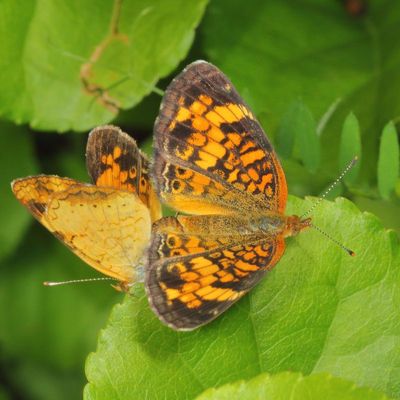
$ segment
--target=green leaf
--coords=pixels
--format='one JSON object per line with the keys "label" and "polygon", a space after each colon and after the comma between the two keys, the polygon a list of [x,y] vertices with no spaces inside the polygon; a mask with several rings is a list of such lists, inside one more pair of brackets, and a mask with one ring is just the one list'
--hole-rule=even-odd
{"label": "green leaf", "polygon": [[316,123],[310,111],[302,101],[294,101],[291,105],[282,119],[276,138],[279,152],[288,159],[292,154],[294,146],[298,157],[302,161],[306,168],[311,172],[315,172],[319,164],[320,155],[319,140],[316,133]]}
{"label": "green leaf", "polygon": [[[206,389],[241,379],[249,379],[263,372],[300,371],[304,374],[326,372],[384,392],[392,396],[400,396],[400,376],[397,372],[400,364],[400,327],[398,323],[398,311],[400,300],[400,256],[398,239],[394,233],[385,231],[375,216],[361,213],[350,201],[339,199],[333,203],[324,200],[315,212],[314,223],[356,252],[356,257],[350,257],[333,243],[312,229],[288,240],[285,255],[271,273],[248,295],[212,323],[192,332],[176,332],[161,324],[149,307],[143,289],[138,285],[134,295],[126,297],[124,303],[114,308],[107,327],[100,335],[97,351],[89,356],[86,365],[86,373],[89,383],[85,389],[85,399],[93,400],[126,398],[177,399],[191,399]],[[301,200],[290,197],[288,213],[302,214],[316,199]]]}
{"label": "green leaf", "polygon": [[0,121],[0,136],[2,139],[0,149],[0,186],[2,189],[0,213],[2,228],[0,231],[0,261],[14,251],[26,230],[32,220],[28,213],[22,212],[21,206],[12,194],[10,184],[12,180],[27,175],[32,175],[38,171],[37,161],[34,152],[32,140],[30,134],[25,127],[17,127],[9,123]]}
{"label": "green leaf", "polygon": [[392,38],[400,36],[400,3],[387,0],[370,1],[365,15],[358,17],[349,15],[340,1],[305,0],[300,3],[277,0],[249,0],[244,8],[242,3],[225,0],[211,2],[201,27],[202,43],[208,58],[227,74],[243,95],[247,92],[251,93],[255,113],[267,112],[271,117],[268,125],[264,126],[267,132],[273,131],[292,100],[300,97],[318,121],[336,103],[337,107],[322,133],[322,151],[323,169],[328,171],[333,177],[336,173],[339,150],[338,132],[342,129],[343,121],[352,110],[359,119],[362,130],[363,160],[369,160],[361,165],[360,180],[373,186],[377,162],[379,134],[387,121],[400,115],[400,48]]}
{"label": "green leaf", "polygon": [[[19,398],[32,398],[44,400],[80,398],[84,381],[82,367],[85,355],[95,347],[98,330],[104,325],[111,307],[121,295],[104,283],[94,283],[51,288],[43,287],[42,282],[48,280],[60,281],[98,276],[99,274],[89,268],[41,226],[35,222],[26,236],[25,240],[18,248],[14,255],[0,264],[1,275],[0,286],[0,362],[2,366],[2,382],[6,382],[20,394]],[[20,204],[21,212],[32,218]]]}
{"label": "green leaf", "polygon": [[389,122],[385,127],[382,133],[379,150],[378,171],[378,188],[382,197],[388,199],[394,190],[399,176],[399,164],[400,160],[399,149],[399,143],[396,129],[393,122]]}
{"label": "green leaf", "polygon": [[339,399],[344,400],[388,400],[389,398],[382,393],[370,389],[357,387],[350,381],[333,377],[327,374],[318,374],[305,377],[298,373],[289,372],[286,372],[271,376],[267,374],[262,374],[248,381],[241,381],[226,385],[217,389],[209,389],[195,399],[198,400],[233,400],[238,399],[243,400],[264,399],[285,400],[289,399],[294,400],[335,400]]}
{"label": "green leaf", "polygon": [[[296,119],[298,106],[298,102],[293,102],[289,107],[283,116],[276,134],[276,139],[275,139],[277,150],[282,157],[288,158],[292,156],[293,149],[295,141],[297,129],[296,123]],[[263,118],[264,122],[267,118]]]}
{"label": "green leaf", "polygon": [[154,0],[99,2],[95,0],[32,1],[27,4],[10,0],[0,2],[0,34],[2,41],[0,52],[1,87],[0,100],[0,114],[16,122],[29,122],[31,126],[38,129],[63,131],[70,130],[86,130],[96,125],[108,122],[115,117],[118,110],[132,107],[153,90],[155,85],[160,78],[169,74],[185,56],[193,40],[194,31],[203,14],[207,0],[192,2],[181,0],[168,1]]}
{"label": "green leaf", "polygon": [[378,212],[384,226],[388,229],[395,229],[399,235],[400,229],[400,218],[398,218],[400,211],[400,205],[395,202],[386,200],[379,198],[371,199],[367,197],[363,196],[354,196],[353,200],[356,205],[361,208],[377,215]]}
{"label": "green leaf", "polygon": [[361,160],[361,145],[360,130],[358,121],[356,117],[353,113],[349,113],[345,120],[343,125],[340,146],[339,159],[339,163],[340,171],[343,171],[352,159],[356,156],[358,156],[358,161],[351,170],[345,175],[344,180],[347,183],[354,183],[357,178],[359,172]]}
{"label": "green leaf", "polygon": [[297,131],[296,138],[296,142],[295,146],[297,147],[299,157],[307,169],[311,172],[316,172],[320,161],[320,143],[316,131],[316,123],[312,114],[308,107],[302,102],[298,106],[296,123],[297,122],[295,127]]}

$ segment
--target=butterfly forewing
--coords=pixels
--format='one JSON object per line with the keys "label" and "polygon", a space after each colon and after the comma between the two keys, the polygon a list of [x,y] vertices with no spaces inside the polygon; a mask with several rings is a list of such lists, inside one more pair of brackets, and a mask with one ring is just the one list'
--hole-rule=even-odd
{"label": "butterfly forewing", "polygon": [[[196,62],[187,67],[170,85],[166,92],[158,118],[155,124],[155,168],[156,184],[163,199],[172,206],[191,213],[198,203],[206,202],[217,186],[223,207],[226,207],[225,196],[232,196],[231,192],[235,193],[238,205],[229,204],[235,211],[255,208],[283,212],[286,203],[287,189],[284,174],[277,157],[255,117],[241,98],[229,80],[214,66],[205,62]],[[179,175],[173,176],[177,169],[171,171],[170,165],[192,171],[195,180],[202,181],[201,187],[189,178],[182,181]],[[187,208],[183,203],[182,198],[187,194]],[[179,204],[175,206],[175,194],[178,194]],[[191,201],[197,204],[191,206]]]}
{"label": "butterfly forewing", "polygon": [[149,162],[147,158],[138,148],[134,139],[120,130],[120,128],[113,126],[102,126],[92,130],[88,139],[86,153],[87,168],[94,184],[105,187],[112,187],[129,191],[137,194],[144,204],[151,210],[152,220],[156,220],[161,217],[161,211],[160,204],[149,179]]}

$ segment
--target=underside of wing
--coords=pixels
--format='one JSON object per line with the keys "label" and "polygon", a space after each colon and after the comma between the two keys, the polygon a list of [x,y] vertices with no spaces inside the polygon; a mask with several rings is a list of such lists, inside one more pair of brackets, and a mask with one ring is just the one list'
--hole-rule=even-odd
{"label": "underside of wing", "polygon": [[[192,212],[197,206],[189,204],[205,201],[208,191],[216,190],[206,182],[211,181],[213,185],[218,185],[218,197],[223,200],[219,205],[227,208],[225,200],[234,193],[239,202],[228,205],[231,210],[250,210],[255,208],[283,212],[286,203],[287,191],[285,176],[275,153],[258,122],[226,76],[214,66],[205,62],[194,62],[172,81],[166,92],[155,127],[155,181],[161,197],[170,205],[182,211]],[[178,186],[179,176],[173,175],[179,167],[182,171],[191,171],[194,180],[201,181],[201,189],[196,192],[182,191],[177,199],[174,192],[174,186]],[[215,211],[205,209],[201,214],[210,213]],[[185,180],[190,185],[192,177]],[[186,195],[186,203],[182,200]]]}
{"label": "underside of wing", "polygon": [[125,133],[120,128],[109,125],[107,126],[101,126],[93,129],[89,135],[86,152],[87,168],[93,182],[100,187],[112,187],[118,189],[126,190],[137,194],[141,200],[150,210],[153,221],[161,217],[161,209],[159,201],[150,181],[149,172],[149,162],[145,155],[139,150],[134,139]]}
{"label": "underside of wing", "polygon": [[[149,264],[145,276],[145,284],[151,306],[162,321],[173,329],[180,330],[192,330],[213,320],[256,285],[265,273],[273,267],[284,252],[284,241],[282,236],[270,236],[229,234],[231,227],[213,234],[207,231],[207,221],[200,221],[204,216],[180,218],[164,218],[154,225],[149,256]],[[190,229],[201,226],[194,232]]]}
{"label": "underside of wing", "polygon": [[150,239],[151,221],[148,209],[138,198],[135,194],[125,191],[116,191],[111,188],[99,188],[95,186],[81,184],[59,193],[54,194],[46,210],[45,218],[53,233],[76,254],[94,268],[106,275],[128,283],[142,279],[142,272],[138,271],[143,265],[143,255]]}
{"label": "underside of wing", "polygon": [[135,194],[127,191],[85,184],[72,179],[55,176],[39,175],[15,180],[12,184],[12,190],[17,198],[32,214],[36,219],[84,261],[104,274],[128,284],[138,280],[143,280],[144,253],[150,239],[151,221],[149,210]]}
{"label": "underside of wing", "polygon": [[46,175],[38,175],[14,180],[11,185],[12,186],[12,190],[17,199],[27,208],[36,219],[48,229],[50,229],[45,218],[42,217],[46,209],[48,203],[52,195],[57,192],[61,192],[79,183],[78,181],[68,178],[64,178],[56,176]]}

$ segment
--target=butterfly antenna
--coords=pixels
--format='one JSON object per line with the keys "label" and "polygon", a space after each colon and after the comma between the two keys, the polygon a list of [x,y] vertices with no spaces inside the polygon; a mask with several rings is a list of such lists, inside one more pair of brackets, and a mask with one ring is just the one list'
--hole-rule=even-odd
{"label": "butterfly antenna", "polygon": [[97,278],[92,278],[73,280],[56,282],[48,281],[43,282],[43,285],[46,286],[57,286],[70,284],[79,283],[83,283],[97,281],[103,281],[107,280],[118,281],[117,279],[106,277],[101,277]]}
{"label": "butterfly antenna", "polygon": [[308,225],[313,228],[326,237],[332,241],[341,248],[349,254],[349,255],[354,257],[355,256],[355,252],[345,246],[337,240],[321,229],[317,226],[313,224]]}
{"label": "butterfly antenna", "polygon": [[329,193],[332,189],[340,183],[345,175],[351,170],[358,160],[358,156],[355,156],[349,163],[343,171],[339,176],[326,190],[319,198],[311,207],[310,209],[301,216],[301,219],[305,218],[308,215],[316,208]]}

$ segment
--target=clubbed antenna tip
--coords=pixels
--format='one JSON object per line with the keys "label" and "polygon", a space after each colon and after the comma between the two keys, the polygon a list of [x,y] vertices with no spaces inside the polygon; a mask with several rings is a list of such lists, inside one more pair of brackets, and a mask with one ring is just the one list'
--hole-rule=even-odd
{"label": "clubbed antenna tip", "polygon": [[353,257],[355,256],[355,252],[350,249],[346,247],[340,242],[334,238],[317,226],[313,224],[310,224],[310,226],[319,232],[337,245],[348,254]]}

